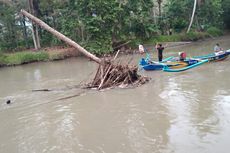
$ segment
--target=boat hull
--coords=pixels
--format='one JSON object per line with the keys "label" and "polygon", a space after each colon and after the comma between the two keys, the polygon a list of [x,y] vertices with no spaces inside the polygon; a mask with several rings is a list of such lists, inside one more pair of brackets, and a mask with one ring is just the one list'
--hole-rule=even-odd
{"label": "boat hull", "polygon": [[179,72],[184,71],[189,69],[194,68],[209,61],[210,60],[206,59],[204,60],[199,61],[196,63],[192,64],[185,67],[179,68],[172,68],[167,66],[163,67],[163,71],[168,72]]}
{"label": "boat hull", "polygon": [[216,53],[212,53],[207,55],[201,56],[196,56],[192,58],[204,60],[207,59],[210,61],[208,62],[214,62],[224,60],[230,55],[230,50],[226,50],[226,51]]}
{"label": "boat hull", "polygon": [[140,63],[140,64],[144,70],[148,71],[157,70],[161,70],[165,67],[170,67],[172,69],[177,69],[186,67],[194,64],[199,62],[198,60],[192,59],[187,60],[183,61],[171,61],[163,63],[157,62],[151,62],[149,63],[143,59],[142,60]]}

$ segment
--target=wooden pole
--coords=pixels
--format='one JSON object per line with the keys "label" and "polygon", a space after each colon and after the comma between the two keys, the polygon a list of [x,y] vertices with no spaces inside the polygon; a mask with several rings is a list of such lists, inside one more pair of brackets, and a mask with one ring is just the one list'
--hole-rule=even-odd
{"label": "wooden pole", "polygon": [[52,28],[44,22],[36,17],[32,15],[26,11],[25,10],[21,10],[21,13],[28,18],[33,21],[40,26],[54,35],[58,38],[65,42],[69,45],[72,46],[82,53],[86,56],[98,63],[101,64],[101,59],[92,54],[78,44],[69,38]]}

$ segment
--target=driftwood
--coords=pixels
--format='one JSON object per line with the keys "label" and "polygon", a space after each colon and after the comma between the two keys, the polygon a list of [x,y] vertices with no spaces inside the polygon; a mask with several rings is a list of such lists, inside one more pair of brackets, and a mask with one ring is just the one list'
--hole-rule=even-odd
{"label": "driftwood", "polygon": [[115,64],[111,61],[104,61],[105,64],[99,65],[97,72],[92,82],[87,85],[86,87],[89,88],[94,88],[101,89],[113,87],[118,86],[122,87],[126,87],[131,84],[132,85],[137,86],[143,84],[149,80],[149,78],[145,77],[142,76],[137,74],[138,68],[137,66],[131,66],[127,65]]}
{"label": "driftwood", "polygon": [[49,89],[35,89],[31,91],[34,91],[32,92],[45,91],[53,91]]}
{"label": "driftwood", "polygon": [[[103,60],[99,58],[92,54],[75,42],[69,38],[52,28],[44,22],[36,17],[32,15],[24,10],[21,10],[21,14],[22,14],[33,21],[35,23],[43,28],[48,31],[59,39],[65,42],[69,45],[72,46],[89,58],[98,63],[99,65],[98,69],[94,78],[92,82],[87,85],[88,88],[95,88],[100,89],[107,88],[115,86],[125,86],[130,84],[135,85],[142,84],[148,81],[148,78],[138,75],[137,72],[138,68],[135,66],[123,65],[115,63],[114,64],[114,60],[117,56],[119,52],[115,55],[114,59],[107,60]],[[47,90],[42,90],[45,91],[49,91]]]}

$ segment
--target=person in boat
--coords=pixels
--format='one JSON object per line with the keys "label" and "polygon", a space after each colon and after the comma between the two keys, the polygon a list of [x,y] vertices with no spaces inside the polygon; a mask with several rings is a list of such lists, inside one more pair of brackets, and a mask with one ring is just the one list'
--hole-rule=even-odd
{"label": "person in boat", "polygon": [[141,61],[142,64],[144,60],[145,61],[149,64],[153,62],[150,60],[150,57],[149,52],[141,43],[138,47],[139,49],[139,53],[142,54],[146,53],[146,57],[141,59],[142,63]]}
{"label": "person in boat", "polygon": [[158,60],[159,62],[162,61],[163,57],[163,50],[167,47],[162,45],[162,44],[156,44],[156,46],[155,47],[158,53]]}
{"label": "person in boat", "polygon": [[220,47],[220,46],[218,42],[214,47],[214,51],[217,52],[224,50]]}
{"label": "person in boat", "polygon": [[144,53],[144,48],[142,44],[139,44],[138,49],[139,47],[139,53],[142,54]]}
{"label": "person in boat", "polygon": [[217,43],[214,48],[215,54],[216,55],[224,54],[225,52],[224,53],[223,48],[220,47],[219,43]]}
{"label": "person in boat", "polygon": [[149,57],[148,53],[149,55],[149,51],[141,44],[139,46],[139,53],[141,54],[143,54],[146,53]]}
{"label": "person in boat", "polygon": [[180,61],[184,61],[186,58],[186,52],[180,52],[178,53],[179,55],[179,59]]}
{"label": "person in boat", "polygon": [[141,44],[139,44],[139,51],[141,54],[146,53],[148,52],[146,48]]}

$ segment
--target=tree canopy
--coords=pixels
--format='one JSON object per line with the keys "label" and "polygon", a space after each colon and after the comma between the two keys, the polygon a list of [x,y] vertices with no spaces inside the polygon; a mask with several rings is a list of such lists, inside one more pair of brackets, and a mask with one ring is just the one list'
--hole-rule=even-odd
{"label": "tree canopy", "polygon": [[[120,42],[124,42],[128,40],[143,39],[147,39],[160,34],[167,34],[168,29],[172,29],[177,32],[184,32],[188,27],[192,12],[194,1],[190,0],[144,0],[140,1],[136,0],[100,0],[98,1],[92,0],[25,0],[3,1],[0,1],[0,51],[13,51],[28,48],[33,48],[33,33],[34,29],[28,19],[19,15],[20,9],[26,9],[36,16],[40,18],[54,28],[77,42],[88,49],[88,50],[98,54],[109,52],[113,50],[112,46]],[[215,27],[221,29],[226,28],[230,28],[230,18],[229,16],[230,4],[229,0],[198,0],[197,9],[195,13],[194,22],[192,29],[195,30],[204,31],[211,27]],[[54,37],[43,29],[39,28],[37,32],[39,35],[42,47],[60,45],[64,45],[61,41]]]}

